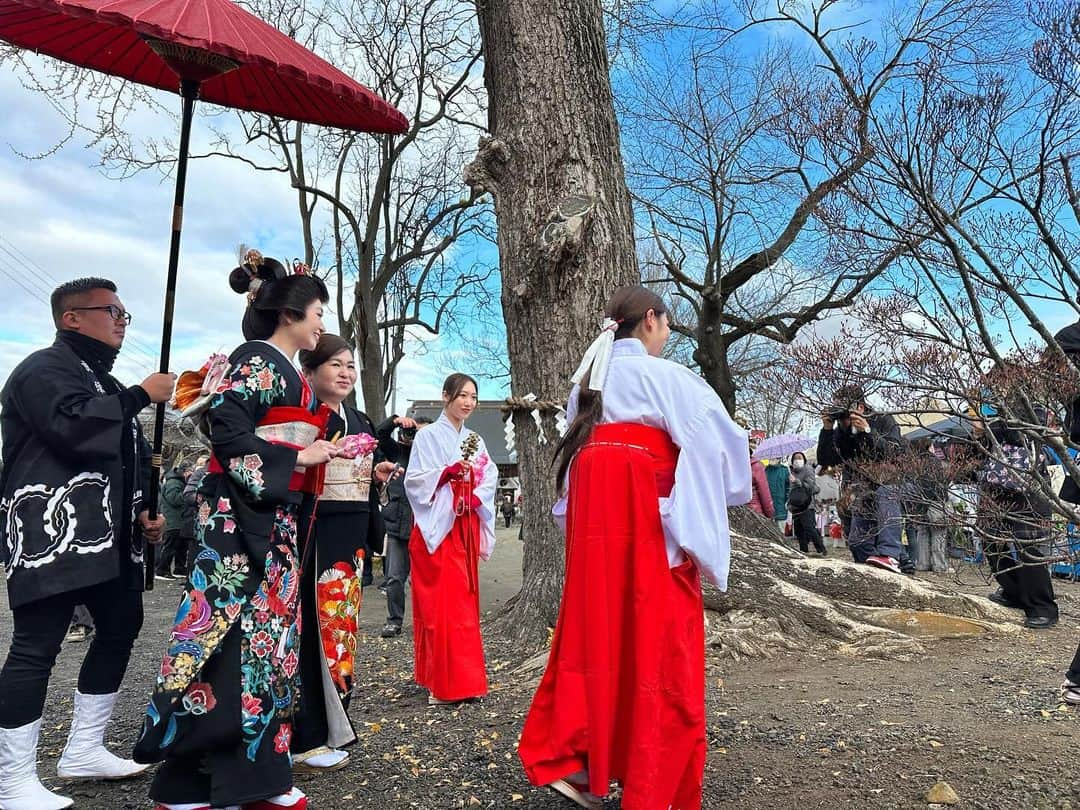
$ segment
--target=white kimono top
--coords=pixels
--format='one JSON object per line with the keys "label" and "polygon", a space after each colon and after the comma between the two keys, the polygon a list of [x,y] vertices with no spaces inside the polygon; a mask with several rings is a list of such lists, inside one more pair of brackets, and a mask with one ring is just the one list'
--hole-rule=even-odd
{"label": "white kimono top", "polygon": [[[421,532],[429,552],[434,553],[451,530],[455,519],[454,496],[450,485],[437,486],[444,469],[462,460],[462,444],[474,432],[464,427],[459,431],[443,413],[433,424],[418,431],[414,440],[404,482],[405,491],[413,511],[415,522]],[[482,501],[476,512],[480,520],[480,532],[479,555],[484,560],[488,560],[495,546],[495,517],[494,500],[498,482],[498,467],[489,457],[482,438],[477,435],[478,448],[471,460],[474,472],[474,494]]]}
{"label": "white kimono top", "polygon": [[[670,567],[678,566],[689,554],[709,581],[726,591],[730,560],[730,545],[727,507],[747,503],[751,498],[751,471],[747,433],[732,420],[719,397],[701,377],[682,365],[649,355],[638,338],[615,340],[604,386],[602,423],[638,423],[662,429],[681,450],[675,470],[675,482],[669,497],[658,499]],[[553,514],[565,531],[566,494],[553,506]],[[576,415],[579,389],[575,386],[568,400],[567,418],[570,423]]]}

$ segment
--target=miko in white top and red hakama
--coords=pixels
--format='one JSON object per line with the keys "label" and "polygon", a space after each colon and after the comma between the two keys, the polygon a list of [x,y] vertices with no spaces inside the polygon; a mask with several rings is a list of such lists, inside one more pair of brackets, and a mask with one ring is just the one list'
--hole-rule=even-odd
{"label": "miko in white top and red hakama", "polygon": [[444,411],[437,421],[417,432],[404,483],[415,521],[409,544],[411,568],[416,682],[430,691],[432,702],[454,702],[486,695],[488,686],[480,627],[478,576],[478,559],[488,560],[494,548],[494,500],[499,472],[479,435],[463,427],[456,427]]}
{"label": "miko in white top and red hakama", "polygon": [[[592,388],[602,384],[603,416],[570,464],[567,494],[552,510],[566,528],[566,575],[563,597],[548,664],[526,720],[518,751],[531,783],[551,786],[585,806],[597,806],[613,778],[621,782],[623,810],[693,810],[700,807],[706,747],[703,607],[700,574],[724,591],[729,569],[728,506],[747,502],[752,494],[747,436],[728,415],[720,399],[700,377],[681,365],[650,355],[641,341],[633,337],[614,342],[605,380],[603,363],[593,364]],[[579,389],[575,386],[566,409],[570,423],[575,418]]]}

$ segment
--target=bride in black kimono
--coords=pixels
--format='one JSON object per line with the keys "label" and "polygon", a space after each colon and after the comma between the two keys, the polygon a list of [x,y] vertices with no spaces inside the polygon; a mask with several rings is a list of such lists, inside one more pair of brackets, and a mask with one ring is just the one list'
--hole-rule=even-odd
{"label": "bride in black kimono", "polygon": [[[364,564],[375,547],[380,547],[383,530],[375,482],[384,483],[393,473],[395,464],[381,460],[373,423],[365,414],[343,402],[354,390],[357,374],[352,348],[338,335],[324,334],[313,352],[300,352],[301,365],[318,401],[331,411],[326,436],[341,448],[343,453],[326,465],[323,490],[311,515],[311,508],[305,509],[309,521],[301,521],[302,576],[301,581],[301,698],[292,740],[294,769],[311,772],[327,772],[346,766],[349,754],[339,749],[357,739],[347,713],[353,685]],[[314,525],[309,533],[306,523]]]}
{"label": "bride in black kimono", "polygon": [[338,447],[322,439],[329,413],[319,408],[309,385],[292,363],[299,349],[314,349],[323,331],[322,312],[329,295],[323,282],[302,272],[290,276],[279,263],[250,250],[229,280],[234,290],[248,292],[249,304],[243,322],[244,343],[229,358],[229,373],[213,391],[204,417],[214,453],[199,493],[194,558],[134,756],[137,762],[163,761],[149,792],[160,810],[200,810],[241,805],[247,810],[305,809],[306,797],[293,786],[290,752],[292,724],[298,698],[299,641],[299,563],[297,547],[297,518],[303,492],[319,467],[339,454]]}

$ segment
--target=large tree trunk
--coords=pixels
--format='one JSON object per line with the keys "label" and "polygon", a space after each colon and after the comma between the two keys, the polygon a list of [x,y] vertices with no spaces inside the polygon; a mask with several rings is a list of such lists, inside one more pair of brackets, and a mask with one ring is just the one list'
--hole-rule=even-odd
{"label": "large tree trunk", "polygon": [[[506,323],[513,395],[536,394],[541,400],[562,400],[569,391],[568,378],[588,343],[597,335],[604,304],[614,288],[638,281],[629,193],[625,184],[617,124],[611,92],[601,7],[598,0],[477,0],[483,42],[491,135],[482,141],[476,161],[465,170],[468,183],[493,193],[498,226],[503,310]],[[514,415],[524,500],[523,588],[508,610],[506,628],[525,640],[543,639],[556,618],[563,577],[563,541],[548,512],[556,496],[550,465],[556,435],[550,413],[544,418],[548,444],[541,444],[530,414],[520,411]]]}
{"label": "large tree trunk", "polygon": [[[366,320],[368,327],[360,334],[356,335],[358,351],[363,364],[359,375],[364,404],[363,410],[377,426],[386,418],[385,398],[385,389],[380,329],[373,327],[377,323],[375,311],[369,311]],[[362,306],[358,297],[355,306]]]}
{"label": "large tree trunk", "polygon": [[731,373],[728,357],[728,346],[724,338],[722,326],[722,305],[719,298],[714,294],[705,294],[703,298],[698,322],[696,339],[697,343],[694,358],[701,370],[701,374],[717,394],[730,414],[734,415],[736,410],[737,392],[736,381]]}

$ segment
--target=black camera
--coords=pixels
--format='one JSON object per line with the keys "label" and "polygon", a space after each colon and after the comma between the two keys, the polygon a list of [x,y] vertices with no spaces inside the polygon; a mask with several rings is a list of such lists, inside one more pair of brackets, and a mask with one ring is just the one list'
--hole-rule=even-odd
{"label": "black camera", "polygon": [[412,442],[417,434],[417,427],[399,427],[398,431],[400,440]]}
{"label": "black camera", "polygon": [[835,421],[841,420],[850,417],[850,409],[839,407],[830,407],[827,412],[827,416],[831,419]]}

